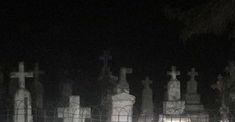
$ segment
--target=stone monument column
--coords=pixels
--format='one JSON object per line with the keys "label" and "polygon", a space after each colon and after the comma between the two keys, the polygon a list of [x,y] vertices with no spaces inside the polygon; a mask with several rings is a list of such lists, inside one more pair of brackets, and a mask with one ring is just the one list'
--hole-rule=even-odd
{"label": "stone monument column", "polygon": [[154,119],[154,112],[153,97],[152,90],[149,85],[153,83],[152,82],[149,78],[150,77],[146,77],[145,80],[142,81],[142,82],[144,86],[144,88],[142,94],[142,101],[141,110],[141,114],[138,120],[140,122],[152,122]]}
{"label": "stone monument column", "polygon": [[18,78],[19,80],[19,88],[15,94],[14,99],[14,122],[32,122],[33,120],[32,112],[31,101],[31,96],[29,91],[25,89],[25,78],[31,78],[33,77],[33,73],[31,72],[24,72],[24,64],[25,63],[21,62],[19,64],[19,72],[14,72],[10,74],[10,77],[13,78]]}
{"label": "stone monument column", "polygon": [[192,122],[196,122],[200,120],[200,122],[208,122],[209,120],[209,114],[204,110],[204,106],[200,103],[200,95],[197,93],[198,89],[197,91],[198,86],[195,77],[198,76],[198,72],[195,71],[195,68],[191,68],[191,71],[187,73],[190,77],[190,79],[187,83],[187,92],[185,96],[186,100],[186,106],[185,110],[188,115],[189,113],[190,118]]}
{"label": "stone monument column", "polygon": [[132,69],[128,68],[121,68],[120,72],[119,83],[117,87],[117,94],[116,94],[112,96],[112,109],[111,122],[132,122],[133,109],[133,105],[135,102],[135,96],[129,94],[129,84],[127,82],[126,78],[126,74],[131,73],[132,73]]}
{"label": "stone monument column", "polygon": [[171,76],[171,78],[167,85],[167,100],[163,102],[163,114],[160,114],[159,117],[159,122],[189,122],[191,121],[188,117],[184,115],[185,113],[185,101],[182,101],[181,98],[180,81],[177,80],[177,76],[180,75],[180,72],[176,70],[176,67],[174,66],[172,66],[171,69],[172,70],[166,73]]}

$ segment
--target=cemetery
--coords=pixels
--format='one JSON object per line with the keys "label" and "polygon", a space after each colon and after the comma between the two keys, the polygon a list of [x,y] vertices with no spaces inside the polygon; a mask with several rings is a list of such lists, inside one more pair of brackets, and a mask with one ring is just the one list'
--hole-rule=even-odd
{"label": "cemetery", "polygon": [[[197,77],[200,77],[200,73],[196,72],[196,68],[191,68],[186,74],[182,74],[177,68],[176,66],[172,66],[169,71],[165,71],[168,76],[169,80],[167,81],[164,101],[162,101],[162,108],[156,109],[155,106],[153,91],[151,85],[154,83],[148,75],[141,82],[143,86],[141,98],[139,98],[133,95],[131,91],[131,87],[127,78],[134,73],[132,68],[121,67],[119,71],[119,76],[114,76],[108,63],[113,57],[104,51],[104,55],[99,59],[103,62],[103,66],[98,81],[109,82],[102,91],[98,97],[100,97],[99,105],[93,106],[82,106],[80,101],[84,98],[78,95],[80,94],[73,94],[72,89],[72,85],[64,85],[65,88],[61,89],[63,93],[62,95],[64,100],[61,104],[55,105],[49,109],[44,106],[47,101],[44,99],[45,91],[43,91],[43,86],[40,80],[40,75],[45,75],[44,71],[39,70],[39,64],[35,63],[35,68],[31,71],[25,71],[26,66],[24,62],[19,62],[18,67],[18,71],[13,71],[9,74],[9,78],[17,82],[18,86],[14,94],[12,103],[13,103],[12,107],[3,107],[1,111],[1,116],[0,118],[2,122],[233,122],[233,112],[229,108],[234,99],[234,93],[227,90],[232,89],[235,75],[235,66],[233,62],[230,62],[226,69],[227,76],[218,75],[218,80],[211,85],[211,89],[218,90],[221,96],[220,99],[221,103],[218,110],[212,112],[206,109],[201,101],[201,96],[198,92],[198,84]],[[186,81],[186,88],[185,93],[182,93],[182,81],[178,80],[181,75],[185,75],[189,78]],[[32,93],[25,87],[28,79],[32,79],[33,90]],[[140,99],[141,103],[139,112],[135,110],[136,99]],[[58,98],[59,101],[53,101],[60,103]],[[161,110],[157,112],[156,110]]]}

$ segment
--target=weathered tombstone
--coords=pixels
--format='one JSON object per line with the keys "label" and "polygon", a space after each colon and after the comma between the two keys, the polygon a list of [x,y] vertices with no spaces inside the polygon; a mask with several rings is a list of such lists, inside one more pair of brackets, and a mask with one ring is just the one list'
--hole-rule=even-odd
{"label": "weathered tombstone", "polygon": [[70,96],[69,101],[69,105],[68,107],[60,108],[57,109],[58,113],[58,118],[63,118],[63,122],[79,122],[81,121],[80,114],[80,97],[78,96]]}
{"label": "weathered tombstone", "polygon": [[127,81],[126,76],[127,74],[131,74],[132,73],[132,69],[130,68],[124,68],[124,67],[120,69],[119,84],[117,86],[117,93],[123,93],[121,92],[129,93],[129,85]]}
{"label": "weathered tombstone", "polygon": [[170,72],[167,72],[167,74],[171,76],[171,80],[168,82],[167,87],[167,101],[164,101],[163,104],[163,114],[160,114],[159,117],[159,122],[167,122],[171,120],[171,121],[178,122],[188,122],[191,120],[186,116],[184,115],[185,109],[185,101],[182,101],[181,98],[180,85],[180,81],[177,80],[177,76],[181,74],[180,73],[179,71],[176,71],[176,67],[174,66],[172,66]]}
{"label": "weathered tombstone", "polygon": [[31,78],[33,77],[33,73],[31,72],[25,72],[24,69],[24,64],[25,63],[21,62],[19,64],[19,72],[15,72],[11,73],[10,77],[13,78],[18,78],[19,80],[19,88],[16,93],[14,97],[14,122],[31,122],[33,121],[32,110],[31,103],[31,99],[30,92],[29,91],[25,89],[25,78]]}
{"label": "weathered tombstone", "polygon": [[132,122],[133,109],[133,105],[135,102],[135,96],[129,94],[129,84],[127,82],[126,78],[126,74],[132,73],[132,69],[128,68],[121,68],[120,73],[119,83],[117,87],[117,94],[112,96],[112,109],[111,122]]}
{"label": "weathered tombstone", "polygon": [[226,100],[225,101],[226,97],[225,95],[227,94],[225,93],[226,87],[225,89],[226,84],[223,82],[225,82],[223,77],[220,73],[217,78],[218,79],[215,85],[214,83],[212,86],[213,89],[218,89],[220,92],[221,98],[221,102],[220,113],[221,117],[220,122],[229,122],[229,114],[228,116],[229,112],[229,107],[225,105],[227,104],[225,104]]}
{"label": "weathered tombstone", "polygon": [[116,89],[115,91],[117,84],[118,78],[112,74],[112,72],[110,66],[108,65],[110,60],[112,59],[112,57],[108,51],[104,51],[104,54],[98,58],[103,62],[103,66],[100,74],[98,78],[99,85],[100,91],[101,100],[100,101],[101,109],[103,115],[101,119],[104,120],[110,120],[111,115],[112,97],[116,92]]}
{"label": "weathered tombstone", "polygon": [[152,89],[150,88],[150,84],[152,84],[152,81],[148,78],[150,77],[146,77],[145,80],[142,81],[142,82],[144,86],[144,88],[142,94],[142,99],[141,114],[138,121],[141,122],[152,122],[154,118],[154,113],[153,109],[154,111],[153,98]]}
{"label": "weathered tombstone", "polygon": [[91,108],[87,107],[81,107],[80,114],[81,121],[79,122],[85,122],[85,120],[91,118]]}
{"label": "weathered tombstone", "polygon": [[73,90],[72,85],[73,81],[68,78],[68,71],[64,71],[63,76],[60,76],[64,78],[61,79],[60,87],[60,91],[61,89],[60,94],[60,105],[64,106],[68,106],[69,102],[70,96],[72,96],[72,88]]}
{"label": "weathered tombstone", "polygon": [[62,107],[57,109],[58,114],[58,118],[62,118],[63,120],[63,122],[85,122],[85,119],[90,118],[91,118],[91,108],[85,107],[80,107],[80,97],[78,96],[70,96],[69,101],[69,106],[67,107],[63,107],[62,109]]}
{"label": "weathered tombstone", "polygon": [[200,105],[200,96],[197,92],[197,86],[198,88],[197,82],[195,78],[195,76],[198,76],[198,74],[195,70],[195,68],[192,68],[190,72],[188,72],[189,77],[190,75],[190,79],[187,83],[187,87],[186,100],[186,105],[185,110],[188,115],[189,113],[190,118],[192,122],[199,122],[197,121],[204,122],[208,122],[209,120],[209,116],[207,112],[205,112],[204,107],[201,103]]}
{"label": "weathered tombstone", "polygon": [[38,109],[42,109],[43,107],[43,93],[44,91],[42,83],[41,84],[39,76],[45,72],[40,71],[39,68],[39,64],[37,63],[36,62],[35,66],[33,74],[34,74],[33,90],[33,94],[32,92],[33,98],[32,96],[34,104],[33,108],[34,107]]}

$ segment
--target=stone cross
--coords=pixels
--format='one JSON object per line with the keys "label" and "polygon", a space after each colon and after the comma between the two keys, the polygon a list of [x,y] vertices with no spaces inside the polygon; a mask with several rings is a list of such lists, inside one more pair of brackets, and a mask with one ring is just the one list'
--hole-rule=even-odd
{"label": "stone cross", "polygon": [[104,53],[102,57],[101,55],[99,59],[103,61],[104,68],[105,67],[109,66],[108,65],[108,61],[111,60],[112,60],[112,56],[110,55],[108,51],[104,51]]}
{"label": "stone cross", "polygon": [[145,78],[146,79],[142,81],[143,84],[145,88],[148,88],[151,83],[152,85],[152,80],[150,80],[148,76]]}
{"label": "stone cross", "polygon": [[223,77],[220,73],[217,78],[218,79],[215,85],[214,83],[211,87],[214,89],[217,89],[221,92],[223,92],[223,86],[224,88],[223,83],[224,85],[223,81]]}
{"label": "stone cross", "polygon": [[189,77],[190,75],[191,80],[195,80],[195,77],[198,76],[198,72],[195,71],[195,68],[192,68],[190,72],[188,72]]}
{"label": "stone cross", "polygon": [[35,65],[34,72],[34,76],[35,82],[39,82],[39,78],[40,74],[44,74],[44,72],[39,70],[39,64],[37,62]]}
{"label": "stone cross", "polygon": [[122,67],[120,70],[120,81],[126,81],[126,76],[127,74],[131,74],[132,72],[132,68],[126,68]]}
{"label": "stone cross", "polygon": [[24,69],[24,64],[25,63],[21,62],[19,64],[19,72],[12,72],[10,75],[11,78],[18,78],[19,80],[19,87],[24,89],[25,87],[25,78],[33,78],[33,73],[31,72],[25,72]]}
{"label": "stone cross", "polygon": [[122,67],[120,70],[119,84],[117,86],[117,93],[119,93],[124,92],[129,93],[129,85],[126,78],[126,75],[132,73],[132,69],[130,68],[128,68]]}
{"label": "stone cross", "polygon": [[171,71],[168,71],[167,74],[171,76],[171,80],[177,80],[177,76],[181,74],[180,73],[179,71],[176,71],[176,67],[174,66],[172,66],[171,69]]}

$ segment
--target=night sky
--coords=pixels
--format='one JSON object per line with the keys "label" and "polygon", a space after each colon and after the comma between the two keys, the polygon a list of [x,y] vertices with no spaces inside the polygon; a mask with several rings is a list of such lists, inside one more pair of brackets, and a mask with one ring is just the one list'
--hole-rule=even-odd
{"label": "night sky", "polygon": [[[3,7],[0,10],[1,15],[0,24],[0,38],[2,43],[0,45],[0,64],[6,73],[17,69],[17,62],[24,60],[27,70],[32,70],[34,62],[39,62],[40,68],[46,72],[42,81],[50,95],[57,92],[57,86],[60,79],[60,72],[66,70],[70,71],[69,79],[73,79],[75,84],[73,90],[75,94],[79,94],[90,104],[95,104],[94,97],[96,94],[93,89],[96,89],[97,79],[102,67],[102,62],[98,60],[100,55],[102,55],[104,50],[109,50],[114,58],[110,63],[114,75],[118,75],[120,66],[133,67],[133,74],[128,76],[132,93],[137,97],[137,104],[139,104],[142,89],[141,82],[147,74],[153,80],[154,98],[155,104],[161,104],[163,97],[164,86],[170,78],[166,74],[171,65],[176,65],[183,75],[178,78],[185,84],[188,79],[187,74],[191,67],[195,67],[199,74],[198,80],[200,93],[207,93],[210,97],[202,96],[203,103],[207,105],[214,102],[214,92],[209,85],[215,82],[218,73],[223,73],[228,61],[233,59],[232,50],[232,41],[230,41],[223,35],[206,34],[194,37],[188,41],[182,41],[179,37],[180,31],[183,27],[182,23],[177,21],[171,20],[164,16],[163,10],[165,6],[170,5],[175,6],[181,9],[186,9],[195,6],[203,4],[202,0],[176,0],[173,2],[161,0],[155,1],[129,1],[125,0],[107,1],[94,0],[89,2],[85,0],[61,3],[57,1],[47,2],[16,3],[2,3]],[[85,96],[89,94],[91,97]]]}

